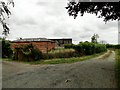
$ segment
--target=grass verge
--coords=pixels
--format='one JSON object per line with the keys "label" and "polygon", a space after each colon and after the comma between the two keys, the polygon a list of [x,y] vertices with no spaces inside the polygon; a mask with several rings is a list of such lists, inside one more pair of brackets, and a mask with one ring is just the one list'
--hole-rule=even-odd
{"label": "grass verge", "polygon": [[116,55],[115,56],[116,60],[115,69],[116,77],[118,88],[120,88],[120,49],[118,49],[115,51]]}
{"label": "grass verge", "polygon": [[[97,57],[106,53],[107,52],[103,52],[101,53],[100,53],[92,55],[84,56],[80,57],[66,58],[50,59],[46,60],[41,60],[28,62],[22,61],[16,61],[18,62],[22,62],[34,65],[39,64],[57,64],[68,63],[72,63],[86,60],[89,60],[93,58]],[[13,61],[12,59],[11,59],[4,59],[2,60]]]}
{"label": "grass verge", "polygon": [[88,60],[99,56],[105,53],[106,52],[102,52],[102,53],[92,55],[79,57],[67,58],[61,58],[55,59],[43,60],[31,62],[28,63],[32,64],[57,64],[68,63],[72,63],[80,61]]}

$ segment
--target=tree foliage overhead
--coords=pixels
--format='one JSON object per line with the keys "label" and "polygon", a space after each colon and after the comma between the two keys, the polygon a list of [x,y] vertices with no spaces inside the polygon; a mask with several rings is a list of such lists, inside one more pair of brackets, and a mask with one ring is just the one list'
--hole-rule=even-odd
{"label": "tree foliage overhead", "polygon": [[66,8],[68,10],[68,14],[71,16],[74,16],[75,19],[78,15],[78,13],[80,13],[82,17],[85,13],[96,14],[94,15],[98,16],[98,18],[103,18],[105,22],[112,20],[120,20],[120,1],[118,2],[82,2],[78,1],[80,2],[73,1],[69,1],[69,2]]}
{"label": "tree foliage overhead", "polygon": [[10,0],[7,2],[0,1],[0,22],[3,28],[3,34],[5,35],[9,34],[9,28],[6,22],[6,17],[7,15],[8,19],[11,14],[9,7],[10,4],[12,4],[14,8],[14,4],[13,0]]}

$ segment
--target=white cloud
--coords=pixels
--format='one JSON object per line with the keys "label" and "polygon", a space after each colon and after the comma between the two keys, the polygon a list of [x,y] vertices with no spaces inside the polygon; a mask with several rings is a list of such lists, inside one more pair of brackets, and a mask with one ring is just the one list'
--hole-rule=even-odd
{"label": "white cloud", "polygon": [[15,2],[15,7],[11,9],[13,14],[12,15],[9,21],[11,30],[10,33],[11,33],[9,36],[10,39],[15,39],[19,37],[42,37],[48,37],[52,38],[59,37],[69,37],[73,38],[74,42],[85,41],[87,40],[90,41],[90,37],[95,33],[99,34],[100,38],[98,39],[102,40],[106,40],[109,43],[117,43],[117,32],[118,28],[117,21],[112,22],[105,24],[102,19],[97,18],[95,15],[87,14],[86,13],[83,17],[79,16],[75,19],[74,19],[68,15],[67,11],[65,8],[67,5],[67,0],[14,0]]}

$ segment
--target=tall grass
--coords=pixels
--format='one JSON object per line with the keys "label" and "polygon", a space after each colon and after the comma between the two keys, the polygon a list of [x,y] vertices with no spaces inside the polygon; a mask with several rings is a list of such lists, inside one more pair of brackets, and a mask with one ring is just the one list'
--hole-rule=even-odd
{"label": "tall grass", "polygon": [[61,48],[57,48],[53,50],[51,50],[47,53],[59,53],[68,52],[72,52],[76,50],[72,49],[69,49]]}
{"label": "tall grass", "polygon": [[120,49],[116,49],[115,53],[116,51],[116,57],[115,55],[116,61],[116,66],[115,70],[116,72],[116,76],[118,88],[120,88]]}

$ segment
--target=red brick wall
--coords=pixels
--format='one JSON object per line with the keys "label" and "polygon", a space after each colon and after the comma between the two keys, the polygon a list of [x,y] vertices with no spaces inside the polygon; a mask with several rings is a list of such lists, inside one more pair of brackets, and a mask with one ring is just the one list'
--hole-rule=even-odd
{"label": "red brick wall", "polygon": [[23,46],[29,44],[31,44],[37,48],[41,51],[43,52],[47,52],[47,50],[51,50],[55,48],[55,43],[53,42],[47,41],[49,42],[45,41],[47,42],[43,41],[45,42],[41,41],[43,42],[12,42],[11,44],[11,48],[14,49],[16,47]]}

